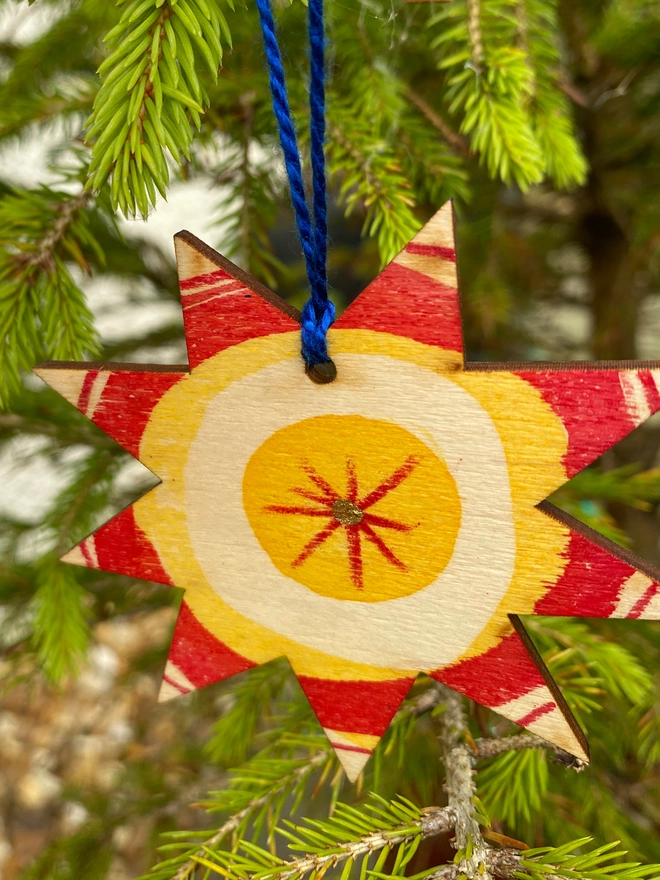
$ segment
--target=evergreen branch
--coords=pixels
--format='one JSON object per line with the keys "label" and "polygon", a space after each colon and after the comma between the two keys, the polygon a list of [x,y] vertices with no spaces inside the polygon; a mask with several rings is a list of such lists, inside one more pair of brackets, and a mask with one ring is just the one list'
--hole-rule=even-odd
{"label": "evergreen branch", "polygon": [[352,120],[350,133],[338,120],[339,112],[335,107],[335,119],[329,121],[327,155],[329,169],[332,175],[341,176],[340,201],[345,207],[347,217],[360,205],[364,207],[366,214],[363,230],[364,234],[376,237],[382,264],[387,264],[403,247],[419,229],[420,224],[412,210],[415,204],[414,195],[394,152],[382,138],[357,128],[357,122],[352,113],[345,118]]}
{"label": "evergreen branch", "polygon": [[468,141],[458,133],[451,128],[445,121],[422,96],[409,86],[406,90],[407,98],[442,136],[449,145],[460,155],[466,158],[473,157]]}
{"label": "evergreen branch", "polygon": [[87,205],[90,199],[90,194],[84,190],[75,197],[54,206],[56,218],[41,240],[36,243],[36,247],[31,252],[27,251],[17,258],[17,264],[27,268],[35,267],[41,271],[52,272],[55,268],[55,261],[54,256],[57,245],[61,242],[79,211]]}
{"label": "evergreen branch", "polygon": [[555,35],[558,29],[556,5],[545,0],[518,0],[517,5],[520,41],[529,67],[534,76],[530,105],[530,113],[533,130],[543,156],[547,172],[559,188],[566,188],[585,183],[587,174],[587,164],[580,145],[576,138],[566,98],[560,82],[560,52]]}
{"label": "evergreen branch", "polygon": [[215,0],[134,0],[129,2],[120,21],[105,38],[112,51],[98,70],[103,79],[89,120],[88,139],[94,140],[88,185],[97,190],[111,177],[112,204],[127,216],[146,215],[157,200],[156,189],[165,197],[169,179],[165,150],[179,163],[191,157],[190,148],[193,138],[191,123],[199,130],[200,116],[210,101],[196,69],[197,62],[202,59],[215,83],[224,53],[220,36],[231,46],[231,37],[225,17]]}
{"label": "evergreen branch", "polygon": [[90,230],[89,195],[84,192],[74,196],[44,188],[35,191],[14,190],[0,202],[0,406],[7,403],[10,396],[18,391],[20,371],[29,369],[44,358],[72,360],[99,353],[91,315],[82,292],[72,279],[67,263],[74,261],[83,272],[90,271],[85,249],[101,257],[97,242]]}
{"label": "evergreen branch", "polygon": [[480,72],[484,59],[484,51],[481,27],[481,7],[480,0],[467,0],[468,22],[468,30],[470,41],[471,56],[476,70]]}
{"label": "evergreen branch", "polygon": [[[488,847],[485,854],[485,869],[490,875],[509,880],[514,877],[520,880],[558,880],[562,878],[569,880],[636,880],[643,878],[656,878],[660,866],[655,864],[643,865],[637,862],[630,862],[610,864],[612,859],[625,855],[625,852],[611,852],[618,842],[604,845],[585,853],[584,846],[592,841],[588,838],[580,838],[560,847],[546,847],[527,850],[521,853],[511,849],[496,850]],[[424,880],[456,880],[465,875],[458,864],[449,864],[424,874]],[[578,854],[574,855],[575,850],[579,850]]]}
{"label": "evergreen branch", "polygon": [[462,113],[460,131],[470,136],[471,147],[486,167],[490,176],[508,183],[515,182],[523,189],[541,181],[547,173],[560,188],[584,183],[587,166],[575,136],[558,74],[559,50],[554,40],[547,37],[556,27],[555,12],[545,0],[518,0],[518,16],[513,15],[508,0],[455,0],[451,7],[442,10],[430,19],[429,26],[442,23],[443,27],[431,44],[439,53],[438,68],[447,71],[447,97],[450,113]]}
{"label": "evergreen branch", "polygon": [[72,567],[61,563],[56,556],[50,555],[38,565],[36,583],[37,587],[33,600],[35,612],[32,624],[31,642],[37,653],[37,659],[42,670],[51,682],[57,684],[69,673],[77,673],[85,656],[89,643],[90,633],[87,610],[85,606],[85,592],[78,581]]}
{"label": "evergreen branch", "polygon": [[[238,683],[233,686],[231,693],[231,704],[213,726],[211,737],[204,748],[205,752],[212,760],[225,766],[234,766],[242,764],[246,759],[260,725],[267,721],[272,712],[273,702],[279,698],[292,677],[290,665],[282,660],[265,664],[254,669]],[[303,697],[305,708],[309,708]],[[302,695],[297,688],[297,693]]]}
{"label": "evergreen branch", "polygon": [[558,746],[534,734],[524,733],[512,736],[497,738],[481,738],[474,741],[473,747],[475,755],[475,760],[482,760],[492,758],[504,753],[529,749],[545,749],[555,753],[557,761],[578,772],[582,771],[586,766],[585,762],[562,749]]}
{"label": "evergreen branch", "polygon": [[462,740],[467,727],[461,696],[449,688],[443,688],[445,711],[441,718],[441,742],[443,750],[446,779],[445,787],[448,797],[448,806],[455,816],[455,838],[452,845],[458,850],[455,860],[461,869],[461,873],[471,880],[482,878],[489,880],[490,875],[486,865],[486,848],[478,821],[475,816],[475,796],[474,771],[468,747]]}
{"label": "evergreen branch", "polygon": [[121,462],[113,448],[102,448],[91,453],[82,465],[78,461],[75,466],[75,477],[55,499],[42,524],[55,536],[55,547],[37,563],[36,590],[33,600],[35,611],[32,628],[31,642],[37,653],[38,662],[48,678],[56,684],[68,673],[77,672],[86,652],[90,636],[85,592],[78,580],[79,573],[75,567],[61,563],[58,557],[73,543],[72,534],[82,536],[92,530],[96,514],[105,508],[113,476]]}
{"label": "evergreen branch", "polygon": [[[381,852],[373,871],[380,871],[387,855],[397,848],[399,862],[405,861],[423,840],[450,831],[456,818],[451,807],[440,808],[430,807],[422,811],[405,799],[390,802],[373,795],[368,803],[358,808],[337,804],[334,815],[326,820],[306,820],[306,825],[298,826],[288,823],[278,831],[288,839],[290,848],[302,850],[306,853],[298,859],[285,860],[253,844],[239,843],[238,852],[211,851],[203,858],[196,858],[197,863],[224,877],[261,880],[292,880],[310,874],[317,878],[332,867],[343,863],[342,880],[347,880],[351,867],[359,859],[368,860],[373,853]],[[361,870],[366,871],[366,860]]]}
{"label": "evergreen branch", "polygon": [[467,174],[462,163],[437,136],[432,128],[417,114],[405,116],[397,136],[397,153],[407,178],[413,185],[418,202],[435,206],[442,204],[451,198],[461,201],[469,201],[470,193],[467,183]]}
{"label": "evergreen branch", "polygon": [[[485,853],[485,869],[490,875],[507,880],[516,876],[516,872],[520,869],[520,856],[516,851],[507,849],[497,850],[488,847]],[[425,880],[457,880],[461,877],[465,877],[461,867],[456,864],[446,864],[425,875]]]}
{"label": "evergreen branch", "polygon": [[[321,767],[333,757],[332,749],[326,749],[311,756],[304,763],[300,763],[290,772],[279,777],[279,781],[265,793],[252,799],[248,804],[232,816],[211,836],[198,845],[196,851],[190,854],[172,877],[172,880],[187,880],[198,865],[198,859],[203,858],[208,852],[221,843],[229,836],[233,834],[249,819],[259,810],[271,804],[275,797],[283,792],[287,792],[300,786],[314,770]],[[153,872],[144,877],[154,877]]]}
{"label": "evergreen branch", "polygon": [[609,880],[609,878],[636,880],[650,877],[657,878],[660,871],[660,865],[655,864],[643,865],[638,862],[616,862],[612,865],[612,860],[626,856],[626,851],[614,851],[620,841],[615,841],[595,848],[588,852],[584,852],[584,846],[592,842],[590,837],[571,841],[559,847],[544,847],[528,850],[520,854],[520,869],[513,875],[521,880],[537,880],[562,877],[571,880]]}

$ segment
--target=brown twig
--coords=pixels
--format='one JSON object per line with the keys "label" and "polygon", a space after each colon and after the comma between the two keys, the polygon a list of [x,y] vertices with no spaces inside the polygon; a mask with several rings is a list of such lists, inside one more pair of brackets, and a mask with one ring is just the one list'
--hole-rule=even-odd
{"label": "brown twig", "polygon": [[472,880],[489,880],[490,875],[487,865],[488,850],[482,836],[480,827],[475,817],[473,798],[476,791],[473,760],[468,747],[463,741],[465,731],[467,726],[461,697],[455,691],[443,687],[443,701],[446,707],[441,719],[441,732],[440,739],[443,750],[446,775],[445,789],[448,796],[448,806],[456,815],[454,848],[465,853],[458,866],[460,872]]}
{"label": "brown twig", "polygon": [[40,242],[38,248],[31,253],[23,253],[16,259],[24,268],[36,267],[46,272],[52,271],[54,267],[53,255],[57,245],[64,236],[76,213],[85,206],[91,197],[91,192],[84,190],[73,198],[56,206],[56,211],[59,215]]}
{"label": "brown twig", "polygon": [[469,158],[473,155],[471,151],[467,140],[451,128],[427,102],[427,101],[411,88],[407,88],[407,96],[410,101],[440,133],[450,146],[463,156]]}
{"label": "brown twig", "polygon": [[557,761],[578,772],[582,771],[586,766],[585,762],[562,749],[538,736],[531,734],[521,734],[499,739],[483,738],[477,739],[474,744],[475,749],[474,756],[475,761],[494,757],[503,753],[511,751],[518,751],[526,749],[544,749],[554,752]]}

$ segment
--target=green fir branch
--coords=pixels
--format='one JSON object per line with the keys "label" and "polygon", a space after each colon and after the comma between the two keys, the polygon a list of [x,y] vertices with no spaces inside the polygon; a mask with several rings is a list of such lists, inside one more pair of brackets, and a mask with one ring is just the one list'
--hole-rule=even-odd
{"label": "green fir branch", "polygon": [[557,19],[552,0],[455,0],[429,19],[429,26],[438,30],[430,45],[438,52],[438,69],[446,72],[446,99],[450,114],[460,116],[460,131],[469,136],[471,147],[492,178],[516,184],[523,190],[549,176],[561,188],[583,183],[586,177],[586,163],[575,136],[573,124],[568,115],[566,99],[558,82],[559,53],[548,25]]}
{"label": "green fir branch", "polygon": [[227,766],[236,766],[244,762],[259,730],[266,725],[273,711],[273,704],[282,694],[285,687],[291,680],[293,675],[289,663],[284,660],[278,660],[255,668],[231,689],[230,703],[212,729],[211,737],[205,747],[205,752],[212,761]]}
{"label": "green fir branch", "polygon": [[638,862],[613,861],[627,856],[626,850],[616,851],[619,841],[598,846],[586,852],[583,848],[592,842],[591,838],[587,837],[571,841],[560,847],[542,847],[525,851],[520,855],[520,869],[513,875],[521,880],[549,880],[549,878],[567,878],[567,880],[642,880],[642,878],[657,878],[660,871],[660,865],[644,865]]}
{"label": "green fir branch", "polygon": [[558,32],[557,0],[518,0],[517,6],[520,42],[534,76],[534,81],[530,105],[530,112],[533,131],[542,154],[547,174],[558,188],[565,189],[584,184],[587,176],[587,163],[577,138],[567,99],[561,88],[561,58],[556,36]]}
{"label": "green fir branch", "polygon": [[85,604],[86,593],[78,581],[73,566],[65,565],[55,556],[49,556],[37,565],[36,588],[33,603],[35,610],[33,619],[31,640],[40,667],[51,682],[57,684],[68,674],[78,672],[86,654],[90,638],[89,617]]}
{"label": "green fir branch", "polygon": [[[201,860],[231,839],[233,849],[241,838],[251,841],[257,838],[269,819],[268,839],[274,836],[276,823],[285,802],[293,798],[295,804],[300,802],[310,778],[316,773],[321,774],[317,786],[321,786],[329,773],[336,765],[336,759],[326,740],[322,742],[318,739],[305,741],[303,748],[309,751],[302,757],[290,757],[274,755],[269,752],[256,757],[245,765],[232,771],[228,787],[220,792],[216,792],[210,801],[203,804],[209,812],[230,812],[230,817],[214,832],[175,832],[164,835],[164,839],[172,841],[158,848],[161,853],[183,850],[161,862],[145,875],[141,880],[185,880],[193,876]],[[280,741],[280,747],[285,750],[302,748],[300,740]]]}
{"label": "green fir branch", "polygon": [[20,389],[20,371],[27,371],[43,359],[73,360],[95,355],[99,350],[91,314],[82,291],[74,281],[69,266],[71,262],[84,272],[90,271],[86,251],[101,257],[96,239],[91,231],[88,212],[89,194],[84,192],[74,196],[42,187],[36,190],[14,190],[0,201],[0,409]]}
{"label": "green fir branch", "polygon": [[[420,224],[413,211],[415,204],[414,194],[394,150],[380,136],[374,136],[367,126],[369,119],[353,119],[352,111],[335,107],[334,114],[329,121],[328,132],[327,158],[330,174],[340,181],[339,200],[348,216],[359,207],[365,211],[363,234],[376,238],[382,265],[387,264],[419,230]],[[366,128],[358,127],[361,121]]]}
{"label": "green fir branch", "polygon": [[302,853],[300,857],[288,860],[247,841],[240,841],[235,852],[208,850],[205,856],[194,858],[197,863],[218,875],[239,880],[290,880],[307,876],[318,877],[330,868],[342,864],[341,880],[348,880],[356,870],[363,878],[369,870],[379,874],[391,852],[400,864],[410,860],[423,839],[448,831],[452,822],[452,812],[446,808],[419,809],[406,799],[400,798],[391,802],[373,795],[367,803],[359,807],[338,803],[331,818],[320,820],[307,819],[302,826],[286,821],[277,831],[288,841],[289,849]]}
{"label": "green fir branch", "polygon": [[225,16],[216,0],[134,0],[126,6],[120,21],[105,37],[111,52],[99,69],[102,81],[88,125],[88,139],[93,141],[89,186],[98,191],[110,177],[112,204],[127,216],[147,216],[150,206],[156,205],[157,191],[166,198],[169,176],[166,149],[177,164],[190,159],[194,128],[200,129],[202,115],[210,100],[196,67],[203,61],[212,80],[216,82],[223,55],[222,39],[231,46],[231,37]]}

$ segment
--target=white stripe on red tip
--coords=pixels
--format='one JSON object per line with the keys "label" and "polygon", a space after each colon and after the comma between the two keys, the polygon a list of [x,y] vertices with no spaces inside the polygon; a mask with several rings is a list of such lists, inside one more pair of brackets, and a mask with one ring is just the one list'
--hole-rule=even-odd
{"label": "white stripe on red tip", "polygon": [[163,679],[158,697],[158,702],[164,702],[174,698],[191,692],[196,689],[194,685],[172,661],[168,660],[163,675]]}
{"label": "white stripe on red tip", "polygon": [[642,381],[636,372],[621,372],[619,379],[629,415],[636,426],[650,417],[652,413],[647,398],[646,390]]}

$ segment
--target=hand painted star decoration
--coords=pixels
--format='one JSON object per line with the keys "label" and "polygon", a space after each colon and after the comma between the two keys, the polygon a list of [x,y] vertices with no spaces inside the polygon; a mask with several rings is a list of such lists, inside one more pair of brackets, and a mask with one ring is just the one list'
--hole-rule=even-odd
{"label": "hand painted star decoration", "polygon": [[302,369],[297,311],[186,231],[175,238],[190,367],[46,363],[36,373],[162,479],[161,483],[63,556],[64,561],[181,587],[185,590],[163,679],[161,700],[184,694],[285,654],[350,778],[355,780],[420,670],[586,761],[587,742],[520,622],[520,614],[660,619],[660,590],[655,573],[637,559],[549,504],[547,496],[660,408],[660,363],[493,364],[464,362],[451,207],[446,205],[343,313],[328,336],[339,377],[328,385],[314,385]]}

